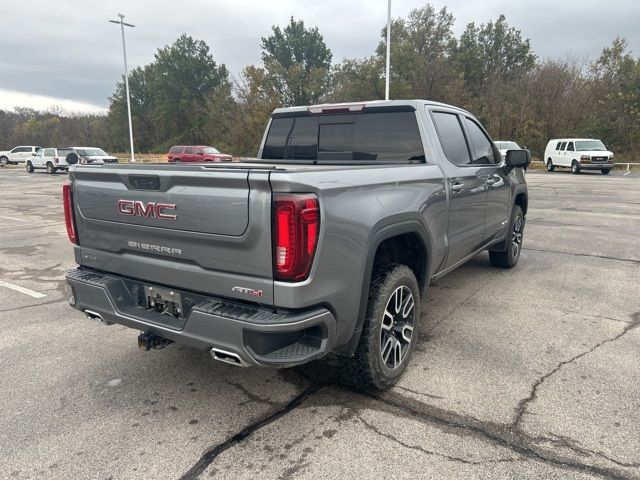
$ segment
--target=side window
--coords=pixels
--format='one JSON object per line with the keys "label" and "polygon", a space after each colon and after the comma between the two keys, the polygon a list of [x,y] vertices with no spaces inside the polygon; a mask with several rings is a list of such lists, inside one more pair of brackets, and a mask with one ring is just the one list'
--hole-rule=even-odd
{"label": "side window", "polygon": [[55,149],[51,148],[47,148],[49,149],[45,149],[44,154],[44,156],[48,157],[52,157],[55,156]]}
{"label": "side window", "polygon": [[440,112],[433,112],[432,114],[440,142],[443,150],[448,160],[456,165],[461,166],[469,165],[471,161],[468,148],[460,122],[456,114]]}
{"label": "side window", "polygon": [[559,149],[560,151],[564,151],[565,149],[566,143],[568,142],[561,142]]}
{"label": "side window", "polygon": [[184,153],[187,154],[193,154],[193,149],[194,151],[193,147],[186,147]]}
{"label": "side window", "polygon": [[41,149],[36,152],[36,157],[42,158],[41,157],[43,156],[43,150]]}
{"label": "side window", "polygon": [[496,164],[494,150],[492,143],[476,122],[464,116],[465,127],[466,126],[473,152],[473,158],[471,163],[476,164]]}
{"label": "side window", "polygon": [[174,146],[170,149],[169,153],[174,154],[174,153],[178,153],[181,149],[181,148],[177,146]]}
{"label": "side window", "polygon": [[557,142],[555,149],[556,151],[560,150],[561,144],[561,142]]}
{"label": "side window", "polygon": [[567,151],[575,151],[574,148],[574,144],[573,142],[569,142],[567,146]]}
{"label": "side window", "polygon": [[204,153],[202,148],[195,148],[194,151],[195,154],[202,154]]}
{"label": "side window", "polygon": [[13,149],[11,153],[22,153],[31,151],[32,150],[28,147],[17,147]]}

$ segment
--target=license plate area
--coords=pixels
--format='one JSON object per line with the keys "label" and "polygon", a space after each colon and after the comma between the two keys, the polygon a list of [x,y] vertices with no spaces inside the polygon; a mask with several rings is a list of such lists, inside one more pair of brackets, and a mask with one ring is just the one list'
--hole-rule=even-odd
{"label": "license plate area", "polygon": [[182,301],[180,293],[173,290],[151,286],[145,286],[146,302],[147,310],[160,314],[166,315],[182,319],[183,315]]}

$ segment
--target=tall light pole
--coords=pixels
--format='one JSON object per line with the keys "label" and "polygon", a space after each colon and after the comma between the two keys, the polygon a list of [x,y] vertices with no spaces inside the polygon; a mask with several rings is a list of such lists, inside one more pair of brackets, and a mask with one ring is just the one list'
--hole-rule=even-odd
{"label": "tall light pole", "polygon": [[386,71],[385,94],[385,100],[389,100],[390,78],[390,51],[391,29],[391,0],[388,0],[388,18],[386,36]]}
{"label": "tall light pole", "polygon": [[135,162],[133,137],[132,122],[128,76],[128,70],[126,53],[126,49],[124,27],[135,27],[134,25],[124,22],[124,15],[119,13],[118,14],[119,20],[109,20],[110,23],[120,24],[121,28],[124,60],[125,76],[125,85],[127,102],[128,118],[130,142],[131,162]]}

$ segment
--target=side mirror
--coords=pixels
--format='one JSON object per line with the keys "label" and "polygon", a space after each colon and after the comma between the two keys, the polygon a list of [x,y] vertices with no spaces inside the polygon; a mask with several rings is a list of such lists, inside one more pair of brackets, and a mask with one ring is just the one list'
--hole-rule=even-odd
{"label": "side mirror", "polygon": [[531,155],[529,151],[524,149],[518,150],[507,150],[505,161],[506,161],[506,166],[511,168],[524,167],[528,166],[531,160]]}

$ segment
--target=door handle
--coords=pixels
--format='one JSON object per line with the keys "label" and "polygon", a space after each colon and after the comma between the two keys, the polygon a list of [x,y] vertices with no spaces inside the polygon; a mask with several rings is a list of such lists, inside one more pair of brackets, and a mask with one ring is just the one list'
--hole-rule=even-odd
{"label": "door handle", "polygon": [[464,187],[464,183],[461,183],[458,179],[455,184],[454,182],[451,186],[451,190],[454,192],[458,192],[462,191],[463,187]]}

